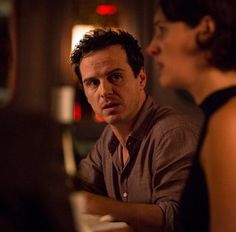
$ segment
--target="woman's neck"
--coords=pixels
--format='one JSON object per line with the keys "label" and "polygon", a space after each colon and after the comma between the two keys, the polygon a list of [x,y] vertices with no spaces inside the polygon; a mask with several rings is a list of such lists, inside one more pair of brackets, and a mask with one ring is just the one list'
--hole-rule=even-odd
{"label": "woman's neck", "polygon": [[202,73],[196,77],[196,83],[193,83],[192,87],[189,90],[195,99],[196,103],[199,104],[209,95],[212,93],[221,89],[227,88],[231,86],[236,86],[236,71],[231,71],[225,72],[215,69],[210,69]]}

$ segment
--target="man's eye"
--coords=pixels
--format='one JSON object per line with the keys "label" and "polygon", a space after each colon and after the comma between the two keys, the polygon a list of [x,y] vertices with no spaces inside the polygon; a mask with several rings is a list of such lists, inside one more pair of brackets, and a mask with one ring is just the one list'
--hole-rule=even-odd
{"label": "man's eye", "polygon": [[85,82],[85,86],[91,88],[96,88],[99,84],[99,80],[94,79],[90,79],[92,80],[89,80]]}
{"label": "man's eye", "polygon": [[122,79],[122,75],[118,73],[113,73],[115,74],[112,74],[109,78],[111,81],[117,83],[115,82],[120,82]]}

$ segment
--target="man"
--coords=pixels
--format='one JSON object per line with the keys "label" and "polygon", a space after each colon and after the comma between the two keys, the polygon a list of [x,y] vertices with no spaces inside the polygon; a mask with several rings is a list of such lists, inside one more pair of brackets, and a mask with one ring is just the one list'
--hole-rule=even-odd
{"label": "man", "polygon": [[104,215],[109,213],[116,221],[125,221],[136,231],[176,231],[178,222],[178,203],[191,163],[197,138],[197,131],[194,125],[184,116],[167,107],[159,106],[145,91],[147,77],[144,68],[143,55],[136,39],[126,31],[109,29],[96,29],[86,34],[72,52],[71,59],[75,71],[83,87],[86,96],[94,111],[103,118],[108,124],[89,155],[79,163],[79,177],[82,190],[87,203],[87,213]]}

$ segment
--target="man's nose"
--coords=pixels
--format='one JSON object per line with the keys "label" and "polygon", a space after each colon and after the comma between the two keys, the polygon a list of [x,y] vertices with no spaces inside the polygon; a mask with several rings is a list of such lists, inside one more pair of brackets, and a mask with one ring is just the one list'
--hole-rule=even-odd
{"label": "man's nose", "polygon": [[100,85],[101,97],[106,98],[104,97],[109,97],[113,92],[113,88],[111,83],[109,81],[105,80],[101,81]]}
{"label": "man's nose", "polygon": [[160,54],[161,50],[159,45],[158,42],[153,39],[151,40],[153,41],[151,41],[146,49],[147,54],[149,54],[151,56],[155,56]]}

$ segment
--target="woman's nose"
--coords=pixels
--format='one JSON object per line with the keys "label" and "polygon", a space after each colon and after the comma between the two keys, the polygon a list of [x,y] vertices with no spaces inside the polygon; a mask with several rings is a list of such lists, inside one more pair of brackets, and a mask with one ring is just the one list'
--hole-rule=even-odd
{"label": "woman's nose", "polygon": [[161,50],[159,45],[153,38],[152,41],[151,41],[146,49],[147,54],[151,55],[149,56],[154,56],[159,55]]}

